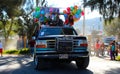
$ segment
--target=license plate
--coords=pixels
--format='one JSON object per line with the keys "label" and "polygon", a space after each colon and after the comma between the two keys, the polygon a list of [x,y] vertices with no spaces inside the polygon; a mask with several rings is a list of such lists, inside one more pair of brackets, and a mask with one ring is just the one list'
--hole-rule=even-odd
{"label": "license plate", "polygon": [[68,59],[68,54],[59,54],[59,59]]}

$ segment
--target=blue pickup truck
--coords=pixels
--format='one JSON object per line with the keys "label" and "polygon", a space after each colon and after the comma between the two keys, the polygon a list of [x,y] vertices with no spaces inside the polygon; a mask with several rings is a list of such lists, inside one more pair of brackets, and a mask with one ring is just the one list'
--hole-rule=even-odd
{"label": "blue pickup truck", "polygon": [[88,46],[87,39],[85,36],[78,36],[78,35],[74,28],[72,27],[59,27],[55,26],[57,27],[45,27],[41,28],[37,34],[35,41],[34,50],[34,67],[37,69],[43,69],[47,67],[48,65],[48,63],[53,63],[57,62],[62,63],[71,63],[71,61],[75,61],[78,68],[79,69],[86,69],[88,67],[89,63],[89,54],[88,50],[89,51],[87,47]]}

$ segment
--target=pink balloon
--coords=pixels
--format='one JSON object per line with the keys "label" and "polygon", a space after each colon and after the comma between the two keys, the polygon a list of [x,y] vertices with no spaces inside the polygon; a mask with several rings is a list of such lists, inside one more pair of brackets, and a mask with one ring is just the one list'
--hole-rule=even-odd
{"label": "pink balloon", "polygon": [[67,10],[69,13],[71,9],[70,8],[69,6],[67,9]]}
{"label": "pink balloon", "polygon": [[83,10],[81,13],[83,17],[85,13],[84,12]]}

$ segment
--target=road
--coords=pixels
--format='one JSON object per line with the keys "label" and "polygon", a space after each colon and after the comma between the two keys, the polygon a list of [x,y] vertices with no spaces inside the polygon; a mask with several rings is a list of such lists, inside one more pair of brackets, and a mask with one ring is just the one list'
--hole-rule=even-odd
{"label": "road", "polygon": [[70,64],[62,64],[58,65],[56,64],[49,68],[45,70],[42,70],[38,71],[33,68],[33,62],[31,57],[27,56],[2,56],[4,57],[0,57],[0,74],[120,74],[120,61],[112,61],[108,59],[110,58],[90,57],[90,63],[87,69],[83,70],[78,70],[76,66],[74,61]]}

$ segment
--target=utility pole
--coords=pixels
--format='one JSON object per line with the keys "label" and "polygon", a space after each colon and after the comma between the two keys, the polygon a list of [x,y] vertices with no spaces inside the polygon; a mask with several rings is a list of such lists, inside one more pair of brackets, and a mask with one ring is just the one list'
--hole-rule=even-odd
{"label": "utility pole", "polygon": [[[84,15],[83,18],[83,36],[85,36],[85,6],[83,6]],[[84,0],[84,3],[86,3],[86,0]]]}
{"label": "utility pole", "polygon": [[83,20],[83,36],[85,36],[85,6],[83,9],[84,13]]}

